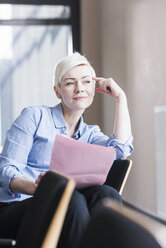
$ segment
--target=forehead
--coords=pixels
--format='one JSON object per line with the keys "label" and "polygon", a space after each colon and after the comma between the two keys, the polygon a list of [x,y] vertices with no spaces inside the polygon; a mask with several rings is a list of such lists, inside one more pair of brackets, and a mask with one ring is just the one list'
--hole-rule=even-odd
{"label": "forehead", "polygon": [[64,75],[63,74],[62,80],[65,80],[67,78],[78,78],[78,79],[86,76],[90,76],[91,77],[92,75],[90,70],[88,66],[86,65],[79,65],[77,66],[76,66],[67,71]]}

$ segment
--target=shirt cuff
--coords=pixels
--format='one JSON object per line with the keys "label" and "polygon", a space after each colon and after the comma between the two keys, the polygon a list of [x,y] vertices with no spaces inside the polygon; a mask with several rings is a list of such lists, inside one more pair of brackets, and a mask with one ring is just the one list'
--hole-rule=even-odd
{"label": "shirt cuff", "polygon": [[109,138],[107,142],[107,146],[110,146],[116,148],[116,159],[123,159],[121,158],[125,159],[129,156],[130,156],[134,149],[132,144],[133,142],[133,137],[131,134],[130,136],[126,142],[125,143],[120,140],[116,139],[115,138],[113,133],[110,138]]}
{"label": "shirt cuff", "polygon": [[12,191],[11,192],[10,186],[10,182],[14,179],[18,177],[15,177],[9,180],[9,184],[7,185],[9,185],[8,189],[8,193],[11,198],[13,198],[17,199],[21,197],[21,194],[20,193],[16,193]]}
{"label": "shirt cuff", "polygon": [[21,197],[21,194],[20,193],[16,193],[11,190],[10,188],[10,184],[11,180],[16,179],[14,178],[20,177],[20,173],[19,170],[18,172],[16,168],[12,168],[12,170],[9,168],[8,167],[7,173],[3,173],[3,177],[2,184],[4,188],[4,189],[8,194],[10,198],[15,198],[17,199]]}

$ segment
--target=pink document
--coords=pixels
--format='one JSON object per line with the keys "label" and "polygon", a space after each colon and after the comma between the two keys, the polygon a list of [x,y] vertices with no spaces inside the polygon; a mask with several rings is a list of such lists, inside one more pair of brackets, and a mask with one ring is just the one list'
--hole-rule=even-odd
{"label": "pink document", "polygon": [[94,185],[100,185],[104,183],[106,179],[115,157],[116,149],[112,147],[107,147],[91,144],[84,143],[68,138],[64,137],[60,135],[56,135],[55,141],[54,142],[51,160],[50,166],[50,170],[56,170],[73,178],[76,182],[76,188],[82,188]]}

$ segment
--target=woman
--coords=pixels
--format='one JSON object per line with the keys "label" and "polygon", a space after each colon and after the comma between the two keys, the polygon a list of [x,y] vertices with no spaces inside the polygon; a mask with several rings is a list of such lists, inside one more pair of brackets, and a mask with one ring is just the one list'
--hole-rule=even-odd
{"label": "woman", "polygon": [[[77,53],[75,53],[70,56],[63,58],[57,65],[55,69],[54,82],[54,89],[57,96],[62,102],[55,107],[39,106],[32,106],[23,110],[21,114],[13,123],[11,127],[7,132],[6,139],[0,158],[0,223],[3,223],[3,228],[0,228],[0,237],[11,237],[16,238],[21,219],[43,175],[48,171],[49,167],[53,144],[56,134],[60,134],[74,139],[79,141],[106,146],[112,146],[116,148],[116,159],[125,158],[130,155],[133,150],[130,120],[127,104],[126,95],[118,85],[110,78],[107,79],[96,77],[94,70],[85,57]],[[76,239],[83,231],[90,217],[100,206],[103,198],[109,197],[121,202],[120,196],[114,189],[109,186],[103,185],[98,185],[74,191],[64,225],[60,241],[60,248],[71,247],[76,246]],[[98,126],[93,125],[89,126],[84,123],[82,115],[86,109],[92,104],[95,93],[95,86],[96,82],[99,86],[96,91],[115,97],[116,103],[115,122],[112,137],[105,136],[100,130]]]}

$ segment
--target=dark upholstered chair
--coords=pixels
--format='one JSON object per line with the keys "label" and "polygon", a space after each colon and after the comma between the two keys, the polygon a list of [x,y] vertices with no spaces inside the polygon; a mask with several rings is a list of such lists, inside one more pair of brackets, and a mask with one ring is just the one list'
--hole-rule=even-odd
{"label": "dark upholstered chair", "polygon": [[93,247],[98,248],[104,247],[105,248],[109,247],[118,248],[126,247],[129,248],[162,248],[166,247],[166,225],[160,222],[156,219],[150,217],[149,215],[143,214],[111,200],[107,200],[104,204],[102,208],[93,216],[82,237],[80,243],[79,248],[89,248]]}
{"label": "dark upholstered chair", "polygon": [[116,160],[114,161],[112,166],[108,174],[105,184],[109,185],[116,189],[119,193],[121,196],[123,191],[123,190],[130,172],[132,165],[132,160],[128,159]]}
{"label": "dark upholstered chair", "polygon": [[[16,240],[16,244],[14,247],[19,248],[53,248],[57,247],[57,245],[63,224],[66,212],[75,186],[75,182],[68,178],[63,175],[53,171],[49,171],[42,179],[34,195],[32,203],[27,210],[22,221],[18,235]],[[0,240],[0,247],[5,247],[3,242],[9,242],[9,240]],[[14,246],[11,245],[7,247],[13,247]]]}
{"label": "dark upholstered chair", "polygon": [[[53,176],[51,172],[49,172],[44,180],[40,186],[39,186],[34,198],[34,203],[29,210],[29,212],[25,216],[25,220],[21,223],[28,223],[30,224],[23,225],[20,230],[17,241],[17,246],[18,248],[27,240],[26,244],[29,245],[29,242],[33,242],[29,239],[29,235],[25,236],[27,232],[26,225],[28,225],[32,232],[31,226],[36,225],[36,232],[38,232],[38,228],[40,229],[41,225],[40,222],[36,224],[35,223],[36,218],[39,214],[42,215],[44,210],[44,214],[47,215],[46,209],[50,209],[47,206],[48,202],[49,196],[48,192],[55,189],[52,201],[53,201],[54,197],[58,200],[54,207],[54,211],[56,211],[57,205],[60,200],[61,194],[62,196],[62,191],[58,192],[61,187],[57,185],[62,181],[73,185],[73,182],[68,179],[63,175],[54,172]],[[125,185],[132,165],[132,161],[128,159],[123,160],[115,160],[110,170],[106,180],[105,184],[109,185],[115,188],[121,195],[123,191]],[[44,221],[44,217],[40,218],[40,220],[44,225],[47,230],[50,222],[52,224],[52,228],[49,230],[55,230],[48,233],[54,232],[54,234],[60,232],[61,228],[57,227],[51,219],[53,217],[53,213],[52,213],[48,222]],[[7,239],[0,239],[0,247],[15,247],[15,241]],[[43,210],[42,209],[38,212],[39,208],[37,207],[40,203],[42,201]],[[48,177],[53,178],[50,182],[48,187],[46,180],[49,181]],[[72,187],[70,192],[67,197],[68,202],[71,195]],[[42,234],[42,240],[45,236],[46,229]],[[24,246],[24,248],[29,247],[33,248],[33,244],[30,246]],[[43,190],[45,193],[44,195],[42,194]],[[38,215],[34,215],[36,211]],[[44,246],[41,248],[45,248],[48,246]],[[59,216],[60,209],[57,215]],[[64,204],[65,208],[68,206]],[[46,183],[47,187],[44,187]],[[34,240],[36,236],[38,236],[34,235]],[[48,234],[51,236],[53,234]],[[47,238],[45,238],[46,243]],[[64,212],[67,210],[65,209]],[[34,214],[30,213],[33,212]],[[31,221],[32,218],[32,223]],[[61,223],[62,224],[63,220]]]}

